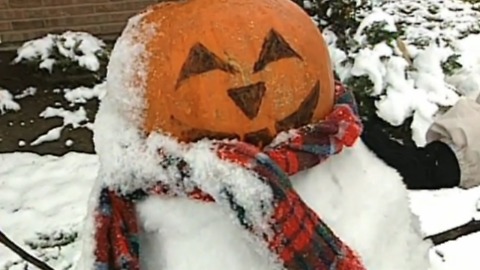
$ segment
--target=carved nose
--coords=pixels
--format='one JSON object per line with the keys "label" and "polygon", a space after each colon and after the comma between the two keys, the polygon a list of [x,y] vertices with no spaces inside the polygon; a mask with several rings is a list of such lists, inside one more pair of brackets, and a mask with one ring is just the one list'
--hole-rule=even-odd
{"label": "carved nose", "polygon": [[239,109],[252,121],[257,115],[259,111],[266,89],[264,82],[257,82],[259,83],[251,84],[246,86],[235,88],[231,88],[227,90],[229,96],[234,102]]}

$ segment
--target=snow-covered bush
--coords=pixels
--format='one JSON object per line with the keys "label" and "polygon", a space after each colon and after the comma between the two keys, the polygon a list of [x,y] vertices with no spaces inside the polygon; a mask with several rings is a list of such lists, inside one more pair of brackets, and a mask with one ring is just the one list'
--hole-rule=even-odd
{"label": "snow-covered bush", "polygon": [[436,1],[432,0],[377,1],[347,0],[316,0],[312,2],[303,1],[302,5],[320,26],[327,41],[336,75],[354,90],[360,105],[362,116],[369,121],[376,121],[390,131],[393,136],[407,143],[425,144],[425,133],[435,115],[443,112],[452,105],[463,95],[471,97],[478,95],[480,88],[480,54],[474,49],[480,41],[479,31],[480,5],[474,5],[457,0]]}
{"label": "snow-covered bush", "polygon": [[64,75],[68,74],[89,73],[95,74],[100,77],[104,76],[109,55],[109,51],[105,43],[101,40],[88,33],[67,31],[62,34],[48,34],[44,37],[26,42],[17,50],[17,57],[13,60],[13,64],[24,63],[31,65],[41,70],[45,70],[51,73],[60,73]]}

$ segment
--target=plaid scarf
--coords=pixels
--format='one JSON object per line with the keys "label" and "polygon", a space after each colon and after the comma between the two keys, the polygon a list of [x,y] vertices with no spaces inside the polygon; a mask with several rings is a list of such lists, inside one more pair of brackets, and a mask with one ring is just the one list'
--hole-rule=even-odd
{"label": "plaid scarf", "polygon": [[[238,223],[254,237],[261,239],[271,252],[275,254],[285,269],[292,270],[314,269],[319,270],[365,270],[358,256],[344,243],[333,232],[301,198],[292,187],[289,176],[318,164],[330,156],[340,152],[344,146],[351,146],[359,136],[362,129],[353,95],[337,82],[335,86],[335,104],[332,112],[324,121],[297,129],[285,140],[268,146],[262,150],[242,142],[214,142],[215,150],[219,159],[236,164],[253,173],[257,180],[268,186],[272,191],[272,212],[268,222],[268,230],[249,219],[249,208],[236,201],[233,192],[226,187],[222,190],[226,203],[215,200],[214,196],[205,192],[198,187],[186,188],[181,195],[192,199],[215,203],[224,203],[225,208],[234,213]],[[96,224],[95,239],[95,270],[115,269],[120,270],[132,270],[139,269],[139,245],[138,241],[139,227],[135,210],[135,203],[153,195],[162,196],[178,196],[179,182],[174,191],[171,186],[159,181],[156,185],[136,190],[127,194],[122,193],[107,185],[101,190],[99,202],[94,215]],[[160,150],[159,155],[163,156],[160,166],[176,169],[180,175],[179,180],[190,177],[192,168],[182,158],[174,157]]]}

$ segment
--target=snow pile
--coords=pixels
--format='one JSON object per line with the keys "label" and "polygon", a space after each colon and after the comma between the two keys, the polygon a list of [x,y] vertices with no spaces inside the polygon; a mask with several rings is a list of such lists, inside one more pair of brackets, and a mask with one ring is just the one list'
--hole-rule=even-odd
{"label": "snow pile", "polygon": [[60,108],[47,107],[40,115],[40,117],[47,118],[56,117],[60,117],[63,119],[63,123],[61,126],[55,127],[51,129],[44,134],[41,135],[32,142],[31,141],[30,145],[35,146],[45,142],[57,140],[61,137],[61,132],[65,127],[70,126],[74,129],[77,128],[84,127],[92,129],[92,124],[88,122],[87,114],[84,107],[80,107],[77,111],[70,111]]}
{"label": "snow pile", "polygon": [[63,89],[64,94],[64,98],[72,104],[83,104],[87,102],[87,101],[95,98],[101,100],[104,95],[105,95],[106,89],[106,82],[104,82],[94,86],[93,88],[90,88],[82,86],[78,87],[74,89]]}
{"label": "snow pile", "polygon": [[368,94],[376,98],[375,106],[378,116],[394,126],[402,125],[408,117],[414,117],[411,126],[413,139],[417,145],[425,145],[425,134],[435,115],[444,109],[455,104],[461,96],[476,98],[480,91],[480,54],[476,48],[480,39],[480,35],[468,35],[468,33],[480,31],[478,23],[480,13],[470,4],[454,0],[437,1],[431,0],[408,0],[399,2],[388,1],[381,3],[371,11],[366,13],[351,41],[353,45],[346,52],[337,46],[337,36],[326,28],[324,32],[330,51],[334,67],[342,82],[354,78],[367,77],[372,85]]}
{"label": "snow pile", "polygon": [[12,96],[8,90],[6,90],[0,89],[0,115],[2,115],[6,113],[8,111],[16,111],[20,110],[20,105],[14,101],[14,97]]}
{"label": "snow pile", "polygon": [[51,73],[55,65],[61,65],[61,61],[67,60],[75,63],[81,67],[94,72],[99,70],[101,65],[100,57],[103,57],[105,53],[105,43],[101,40],[88,33],[68,31],[60,35],[49,34],[41,38],[24,43],[17,51],[17,56],[13,62],[16,63],[24,62],[39,61],[39,68],[49,70]]}
{"label": "snow pile", "polygon": [[25,89],[19,94],[14,96],[15,99],[22,99],[29,96],[34,96],[37,92],[37,88],[33,87],[29,87]]}

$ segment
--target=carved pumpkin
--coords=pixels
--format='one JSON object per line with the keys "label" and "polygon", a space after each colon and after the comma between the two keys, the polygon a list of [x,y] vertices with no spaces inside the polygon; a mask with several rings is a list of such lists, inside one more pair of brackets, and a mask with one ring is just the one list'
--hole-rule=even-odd
{"label": "carved pumpkin", "polygon": [[320,32],[305,12],[289,0],[185,0],[181,1],[168,1],[152,6],[141,22],[156,25],[156,34],[148,39],[146,46],[149,55],[147,71],[146,92],[147,105],[144,126],[147,132],[162,130],[184,141],[195,141],[202,138],[237,138],[261,146],[270,142],[274,136],[280,132],[322,119],[333,107],[333,76],[327,48]]}

